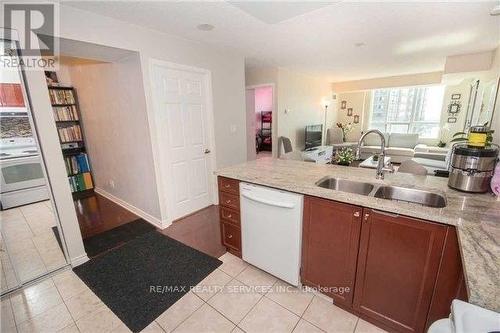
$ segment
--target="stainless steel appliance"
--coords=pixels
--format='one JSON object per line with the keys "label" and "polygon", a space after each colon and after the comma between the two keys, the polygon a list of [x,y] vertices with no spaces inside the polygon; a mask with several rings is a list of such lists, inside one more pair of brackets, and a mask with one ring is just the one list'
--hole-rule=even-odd
{"label": "stainless steel appliance", "polygon": [[461,144],[454,147],[451,159],[451,165],[449,179],[448,183],[449,187],[466,192],[483,193],[488,191],[498,155],[498,147],[478,148],[471,147],[466,144]]}

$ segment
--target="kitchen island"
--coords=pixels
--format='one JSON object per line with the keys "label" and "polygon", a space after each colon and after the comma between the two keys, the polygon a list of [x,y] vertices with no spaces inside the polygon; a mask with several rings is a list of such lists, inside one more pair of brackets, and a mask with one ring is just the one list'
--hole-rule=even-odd
{"label": "kitchen island", "polygon": [[[332,165],[321,165],[297,161],[273,159],[268,158],[220,169],[215,173],[220,176],[297,193],[336,201],[434,222],[455,226],[457,230],[468,295],[469,302],[498,312],[500,311],[500,225],[500,200],[491,194],[472,194],[464,193],[448,188],[446,178],[423,176],[415,176],[403,173],[387,174],[385,180],[377,180],[373,170]],[[401,186],[426,190],[446,196],[447,206],[442,208],[432,208],[410,203],[378,198],[317,187],[316,182],[326,176],[378,184]]]}

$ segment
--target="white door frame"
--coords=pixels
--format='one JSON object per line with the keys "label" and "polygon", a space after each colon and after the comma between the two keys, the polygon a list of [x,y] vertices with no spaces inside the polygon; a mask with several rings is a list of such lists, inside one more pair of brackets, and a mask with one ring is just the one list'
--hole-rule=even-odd
{"label": "white door frame", "polygon": [[217,187],[217,178],[214,172],[216,169],[216,157],[215,134],[213,105],[212,86],[212,78],[211,71],[206,69],[184,65],[152,58],[149,62],[150,77],[152,96],[153,110],[153,114],[150,121],[151,137],[153,142],[152,147],[154,158],[157,186],[162,217],[162,228],[166,228],[173,223],[172,203],[168,202],[166,186],[168,183],[164,170],[165,165],[170,165],[169,161],[162,161],[160,151],[161,147],[161,143],[158,136],[158,124],[156,120],[159,99],[156,82],[155,71],[155,67],[160,67],[168,69],[184,71],[201,74],[203,74],[206,94],[205,97],[207,117],[207,131],[209,148],[211,152],[209,155],[209,166],[213,176],[208,179],[211,186],[210,195],[212,204],[218,204]]}
{"label": "white door frame", "polygon": [[267,87],[271,86],[273,91],[272,98],[272,103],[273,107],[272,114],[272,157],[277,159],[279,150],[279,144],[277,141],[277,134],[278,116],[277,109],[276,84],[274,83],[262,83],[264,84],[249,85],[245,87],[245,90],[260,88]]}

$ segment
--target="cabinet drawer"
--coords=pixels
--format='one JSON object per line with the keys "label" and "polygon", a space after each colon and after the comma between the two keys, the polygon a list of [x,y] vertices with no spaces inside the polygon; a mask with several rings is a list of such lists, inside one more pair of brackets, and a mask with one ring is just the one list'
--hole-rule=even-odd
{"label": "cabinet drawer", "polygon": [[219,192],[220,205],[226,207],[234,209],[239,211],[239,195],[227,193],[228,192]]}
{"label": "cabinet drawer", "polygon": [[229,223],[221,223],[222,233],[222,240],[224,245],[238,251],[241,251],[241,233],[240,228]]}
{"label": "cabinet drawer", "polygon": [[220,206],[220,216],[223,220],[228,221],[235,224],[240,225],[240,216],[239,212],[225,207]]}
{"label": "cabinet drawer", "polygon": [[219,191],[221,191],[230,193],[235,194],[239,194],[239,182],[238,180],[221,177],[218,177],[218,185]]}

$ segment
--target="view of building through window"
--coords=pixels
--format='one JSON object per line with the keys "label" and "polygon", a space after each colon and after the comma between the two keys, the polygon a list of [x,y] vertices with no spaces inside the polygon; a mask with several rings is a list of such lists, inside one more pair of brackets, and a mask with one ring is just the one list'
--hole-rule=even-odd
{"label": "view of building through window", "polygon": [[379,89],[373,91],[373,99],[370,125],[370,129],[378,129],[383,132],[392,133],[416,133],[422,138],[437,138],[439,134],[440,122],[444,91],[444,86],[433,86],[429,87],[415,87],[401,88]]}

